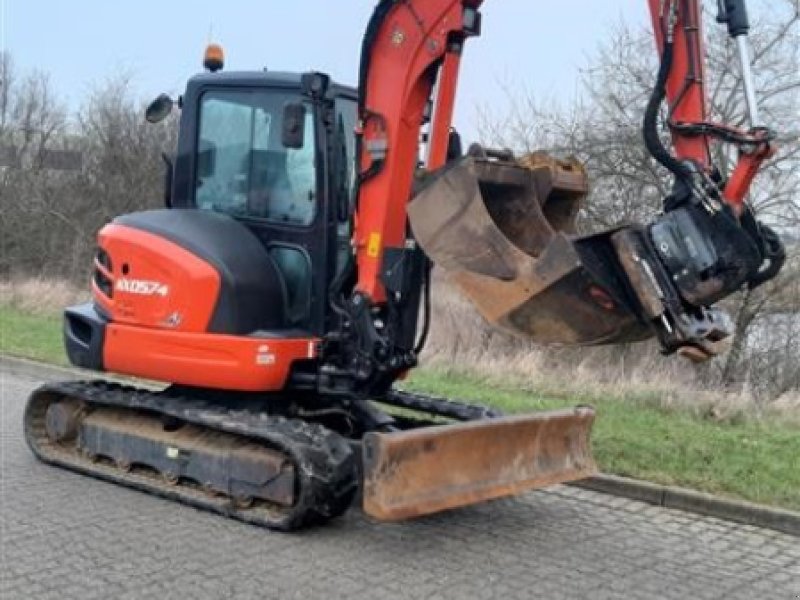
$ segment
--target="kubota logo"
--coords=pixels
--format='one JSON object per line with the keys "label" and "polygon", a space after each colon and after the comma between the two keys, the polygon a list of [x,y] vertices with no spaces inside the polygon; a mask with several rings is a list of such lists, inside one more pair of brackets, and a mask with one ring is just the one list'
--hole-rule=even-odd
{"label": "kubota logo", "polygon": [[132,279],[124,279],[117,280],[116,286],[116,290],[123,292],[134,294],[151,296],[152,295],[158,295],[164,297],[168,295],[168,285],[156,281],[152,281]]}

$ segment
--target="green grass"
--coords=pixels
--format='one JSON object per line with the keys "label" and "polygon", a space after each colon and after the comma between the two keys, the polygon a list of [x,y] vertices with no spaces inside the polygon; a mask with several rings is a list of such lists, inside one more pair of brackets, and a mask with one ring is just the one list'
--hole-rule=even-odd
{"label": "green grass", "polygon": [[17,309],[5,306],[0,306],[0,353],[43,361],[62,365],[67,364],[62,338],[61,315],[45,316],[33,315],[25,313]]}
{"label": "green grass", "polygon": [[510,412],[526,412],[570,406],[579,403],[592,403],[598,411],[592,437],[594,454],[601,469],[605,472],[653,481],[658,483],[679,485],[713,493],[800,510],[800,430],[772,421],[715,422],[682,410],[664,410],[646,403],[650,399],[598,398],[586,393],[578,398],[560,397],[516,389],[510,385],[460,374],[451,374],[429,370],[416,372],[406,384],[409,389],[489,404]]}
{"label": "green grass", "polygon": [[[594,404],[598,413],[593,432],[593,449],[601,469],[606,472],[649,480],[660,483],[680,485],[714,493],[800,510],[800,429],[768,420],[737,420],[722,423],[705,419],[684,409],[661,409],[652,394],[625,397],[599,396],[588,391],[579,395],[556,394],[547,391],[521,390],[519,385],[429,369],[420,369],[403,385],[412,390],[489,404],[510,412],[529,412],[573,405],[577,403]],[[34,316],[12,308],[0,306],[0,353],[60,364],[66,363],[61,336],[61,316]]]}

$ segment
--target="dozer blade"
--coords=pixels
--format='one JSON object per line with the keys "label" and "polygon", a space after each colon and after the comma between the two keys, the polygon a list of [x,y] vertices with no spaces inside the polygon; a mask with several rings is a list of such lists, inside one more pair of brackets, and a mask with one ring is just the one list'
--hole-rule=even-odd
{"label": "dozer blade", "polygon": [[617,230],[581,237],[574,235],[576,215],[588,188],[585,170],[575,161],[557,161],[540,153],[513,162],[467,157],[433,175],[409,204],[408,215],[416,239],[431,259],[442,268],[491,324],[541,343],[578,344],[604,344],[637,341],[651,336],[651,330],[636,316],[634,299],[612,240]]}
{"label": "dozer blade", "polygon": [[514,494],[531,489],[587,477],[597,472],[590,448],[590,433],[595,414],[589,406],[579,408],[427,427],[395,433],[367,433],[363,443],[364,484],[363,505],[366,513],[380,520],[398,520],[427,514]]}

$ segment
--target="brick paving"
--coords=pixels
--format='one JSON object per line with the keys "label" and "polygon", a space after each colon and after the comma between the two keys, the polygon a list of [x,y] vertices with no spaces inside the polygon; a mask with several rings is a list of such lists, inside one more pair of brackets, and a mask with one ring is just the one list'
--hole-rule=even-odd
{"label": "brick paving", "polygon": [[21,422],[24,399],[37,383],[32,377],[0,370],[0,599],[87,599],[358,598],[531,598],[800,599],[800,538],[564,486],[400,524],[374,524],[356,510],[328,526],[297,534],[277,534],[37,463],[22,440]]}

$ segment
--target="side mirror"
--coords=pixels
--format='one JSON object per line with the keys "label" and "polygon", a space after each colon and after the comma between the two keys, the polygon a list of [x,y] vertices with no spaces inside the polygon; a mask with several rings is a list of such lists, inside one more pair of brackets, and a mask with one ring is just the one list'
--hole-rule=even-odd
{"label": "side mirror", "polygon": [[305,138],[306,106],[301,102],[290,102],[284,105],[283,113],[282,140],[282,145],[287,148],[299,149],[303,147]]}
{"label": "side mirror", "polygon": [[163,93],[150,103],[146,110],[145,115],[146,120],[150,123],[157,123],[162,121],[171,113],[174,103],[169,95]]}

